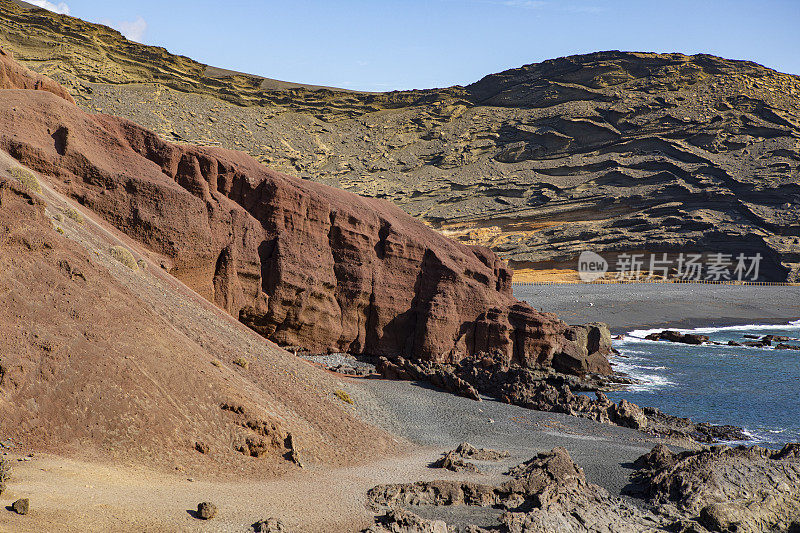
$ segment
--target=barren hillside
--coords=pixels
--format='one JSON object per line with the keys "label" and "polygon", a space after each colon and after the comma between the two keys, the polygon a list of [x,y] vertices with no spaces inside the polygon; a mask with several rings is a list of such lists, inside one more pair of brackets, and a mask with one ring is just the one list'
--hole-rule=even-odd
{"label": "barren hillside", "polygon": [[467,87],[386,93],[363,93],[285,83],[210,67],[163,50],[130,42],[109,28],[38,10],[25,10],[4,0],[0,2],[0,43],[32,69],[49,74],[65,84],[80,106],[126,117],[175,141],[241,149],[279,170],[369,196],[388,199],[447,234],[469,242],[486,244],[506,258],[515,269],[574,269],[577,255],[584,248],[611,255],[631,251],[763,254],[763,279],[797,279],[800,262],[800,177],[800,79],[753,63],[700,55],[606,52],[556,59],[489,76]]}

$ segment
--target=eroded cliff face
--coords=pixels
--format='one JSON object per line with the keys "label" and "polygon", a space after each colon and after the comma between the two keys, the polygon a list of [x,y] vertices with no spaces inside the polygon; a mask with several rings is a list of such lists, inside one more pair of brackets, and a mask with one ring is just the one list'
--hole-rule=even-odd
{"label": "eroded cliff face", "polygon": [[366,198],[271,171],[245,154],[217,148],[201,148],[171,143],[127,120],[105,115],[89,115],[67,101],[42,91],[0,91],[0,147],[25,165],[52,179],[56,188],[74,198],[152,250],[168,257],[172,274],[264,336],[282,345],[298,346],[318,352],[343,351],[360,354],[401,356],[436,361],[455,361],[472,354],[491,352],[529,367],[546,368],[560,355],[579,360],[608,350],[548,313],[541,313],[511,297],[511,273],[503,261],[487,248],[462,245],[437,233],[386,201]]}

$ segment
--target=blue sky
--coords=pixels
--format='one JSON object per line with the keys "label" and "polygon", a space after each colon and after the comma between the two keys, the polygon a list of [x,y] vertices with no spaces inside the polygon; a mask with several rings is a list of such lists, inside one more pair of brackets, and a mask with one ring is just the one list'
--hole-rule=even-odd
{"label": "blue sky", "polygon": [[800,0],[728,1],[474,0],[411,0],[267,1],[245,0],[194,1],[182,0],[139,0],[132,2],[85,0],[31,0],[85,19],[112,25],[142,43],[157,45],[212,65],[290,81],[376,91],[469,84],[488,74],[554,57],[611,49],[664,52],[709,53],[735,59],[749,59],[784,72],[800,75]]}

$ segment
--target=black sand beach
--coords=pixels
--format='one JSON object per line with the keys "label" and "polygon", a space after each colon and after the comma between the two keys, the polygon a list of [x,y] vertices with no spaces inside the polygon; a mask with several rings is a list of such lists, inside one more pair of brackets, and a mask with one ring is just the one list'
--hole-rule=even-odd
{"label": "black sand beach", "polygon": [[567,323],[576,324],[597,321],[607,323],[614,333],[622,333],[629,330],[662,327],[696,327],[764,323],[782,324],[800,318],[800,286],[746,286],[699,284],[642,284],[573,284],[551,285],[514,285],[514,295],[541,310],[556,313]]}
{"label": "black sand beach", "polygon": [[[475,446],[510,451],[510,458],[496,463],[477,462],[482,474],[458,474],[439,469],[434,471],[439,478],[472,480],[484,483],[499,483],[502,473],[538,454],[559,446],[566,448],[575,462],[583,468],[588,480],[603,487],[612,494],[622,497],[622,488],[628,484],[632,461],[653,449],[660,440],[635,430],[562,414],[536,411],[485,398],[480,402],[457,396],[417,382],[364,379],[349,381],[347,391],[353,397],[357,411],[368,421],[429,450],[431,462],[447,451],[466,441]],[[468,506],[448,507],[414,508],[414,512],[432,519],[443,519],[453,525],[474,524],[488,526],[501,510]],[[408,482],[418,481],[409,477]]]}
{"label": "black sand beach", "polygon": [[[557,446],[565,447],[589,479],[618,497],[629,482],[632,461],[651,450],[660,440],[638,431],[561,414],[535,411],[487,399],[477,402],[450,394],[421,383],[369,380],[348,380],[348,391],[353,397],[358,410],[365,419],[430,451],[431,462],[441,453],[467,441],[477,446],[510,451],[510,458],[499,463],[481,464],[482,474],[459,475],[441,471],[442,478],[474,478],[483,482],[495,482],[510,467]],[[545,311],[555,312],[571,323],[607,322],[615,333],[641,328],[717,326],[754,323],[784,323],[800,317],[800,287],[790,286],[767,287],[690,284],[566,284],[550,285],[515,286],[514,295]],[[458,506],[414,509],[417,513],[430,518],[444,519],[452,524],[490,525],[497,513],[491,509]]]}

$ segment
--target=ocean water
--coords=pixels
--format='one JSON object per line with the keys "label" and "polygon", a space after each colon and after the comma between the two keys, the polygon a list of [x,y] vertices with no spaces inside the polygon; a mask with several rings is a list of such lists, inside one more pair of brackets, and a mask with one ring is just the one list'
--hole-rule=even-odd
{"label": "ocean water", "polygon": [[[614,340],[614,346],[621,354],[611,360],[615,369],[641,381],[627,390],[607,394],[614,402],[624,398],[640,405],[656,407],[667,413],[718,424],[730,424],[743,427],[756,443],[769,447],[779,447],[788,442],[800,442],[800,351],[707,345],[694,346],[662,341],[648,341],[643,337],[660,329],[631,331],[621,340]],[[800,339],[800,320],[783,326],[752,325],[712,328],[682,329],[678,331],[705,334],[715,341],[749,341],[744,335],[780,335]],[[800,341],[786,341],[787,344],[800,345]]]}

